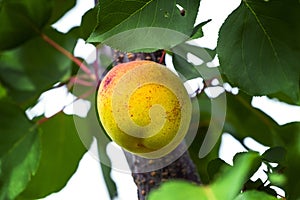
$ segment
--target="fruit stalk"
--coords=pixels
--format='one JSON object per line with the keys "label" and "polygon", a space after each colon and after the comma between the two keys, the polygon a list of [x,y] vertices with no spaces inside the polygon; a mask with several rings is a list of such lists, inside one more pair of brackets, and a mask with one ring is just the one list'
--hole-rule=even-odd
{"label": "fruit stalk", "polygon": [[[199,184],[200,183],[200,179],[196,168],[187,151],[180,157],[175,161],[167,166],[157,170],[148,172],[140,173],[134,173],[136,172],[143,171],[143,168],[148,165],[151,165],[152,160],[146,160],[125,151],[125,155],[129,165],[132,172],[133,170],[132,176],[136,185],[138,189],[137,191],[139,200],[145,200],[147,195],[153,189],[158,187],[161,183],[171,179],[182,179]],[[128,53],[126,54],[115,50],[114,55],[114,65],[137,60],[148,60],[156,62],[160,62],[163,61],[162,65],[164,62],[163,56],[163,51],[159,51],[152,53]]]}

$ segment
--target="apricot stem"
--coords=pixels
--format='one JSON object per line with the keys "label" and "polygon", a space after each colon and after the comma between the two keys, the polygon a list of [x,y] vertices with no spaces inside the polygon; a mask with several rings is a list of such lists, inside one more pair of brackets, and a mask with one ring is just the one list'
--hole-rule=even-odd
{"label": "apricot stem", "polygon": [[159,64],[162,64],[163,63],[166,52],[164,49],[162,52],[161,58],[160,56]]}

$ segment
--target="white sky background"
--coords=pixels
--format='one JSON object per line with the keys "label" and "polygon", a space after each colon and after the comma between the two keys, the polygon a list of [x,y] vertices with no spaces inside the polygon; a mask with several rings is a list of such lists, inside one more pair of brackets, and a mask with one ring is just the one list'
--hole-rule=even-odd
{"label": "white sky background", "polygon": [[[67,199],[80,200],[84,199],[93,200],[110,200],[100,169],[100,164],[89,153],[85,154],[80,163],[78,170],[69,181],[66,187],[59,192],[44,198],[44,200],[63,200]],[[197,40],[197,41],[201,46],[211,48],[211,49],[215,48],[217,43],[218,31],[223,22],[232,11],[240,4],[240,0],[202,0],[197,21],[199,23],[208,19],[212,19],[212,21],[203,27],[204,37]],[[300,107],[293,107],[275,101],[271,101],[265,97],[255,97],[253,102],[254,107],[263,108],[265,112],[274,117],[280,125],[292,121],[300,121]],[[55,26],[59,31],[66,32],[72,27],[80,24],[82,15],[89,9],[94,7],[94,0],[77,0],[77,4],[75,8],[68,13],[60,22],[55,24]],[[119,195],[118,200],[136,200],[136,187],[133,182],[131,175],[113,171],[112,174],[113,179],[117,182]],[[236,152],[245,151],[243,147],[228,134],[225,134],[222,138],[224,142],[221,144],[220,157],[229,163],[232,163],[232,159]],[[85,45],[83,41],[80,41],[75,50],[75,55],[84,58],[88,58],[94,49],[90,45]],[[264,152],[267,148],[258,144],[249,138],[246,141],[248,146],[260,151],[260,152]]]}

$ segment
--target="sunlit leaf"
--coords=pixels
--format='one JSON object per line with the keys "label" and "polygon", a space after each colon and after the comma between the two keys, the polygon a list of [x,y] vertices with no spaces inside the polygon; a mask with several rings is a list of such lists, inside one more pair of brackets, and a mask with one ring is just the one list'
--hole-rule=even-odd
{"label": "sunlit leaf", "polygon": [[203,189],[196,185],[191,183],[180,181],[169,181],[171,182],[167,182],[161,186],[158,190],[151,192],[149,196],[149,200],[162,200],[160,199],[169,200],[179,200],[186,199],[193,200],[197,200],[200,198],[204,200],[206,200],[205,194],[203,190]]}
{"label": "sunlit leaf", "polygon": [[[232,200],[241,190],[246,181],[249,179],[249,174],[253,170],[253,166],[260,158],[259,153],[250,152],[242,155],[237,159],[233,167],[224,172],[224,174],[217,179],[213,184],[211,187],[212,187],[212,191],[214,191],[214,195],[216,199],[228,200]],[[230,190],[225,189],[230,185]]]}
{"label": "sunlit leaf", "polygon": [[[158,200],[162,199],[167,200],[180,200],[184,199],[195,200],[201,199],[206,200],[213,200],[211,199],[220,200],[231,200],[235,198],[239,194],[242,189],[244,184],[248,178],[249,171],[251,170],[253,163],[259,159],[259,154],[251,152],[241,156],[233,167],[224,169],[222,175],[218,177],[216,181],[210,185],[205,185],[201,186],[190,183],[179,181],[170,181],[165,183],[158,189],[151,192],[149,196],[149,200]],[[230,190],[227,188],[230,187]]]}
{"label": "sunlit leaf", "polygon": [[268,175],[270,181],[273,185],[280,186],[284,186],[285,183],[286,185],[286,181],[287,181],[285,176],[282,174],[274,173],[272,173]]}
{"label": "sunlit leaf", "polygon": [[246,192],[245,192],[241,194],[236,198],[233,200],[256,200],[260,199],[267,200],[279,200],[276,197],[269,195],[263,192],[257,191],[248,191]]}

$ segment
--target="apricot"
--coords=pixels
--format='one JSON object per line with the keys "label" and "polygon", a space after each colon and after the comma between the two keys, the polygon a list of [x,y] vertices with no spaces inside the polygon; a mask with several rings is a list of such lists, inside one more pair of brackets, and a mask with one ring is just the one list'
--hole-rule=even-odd
{"label": "apricot", "polygon": [[124,149],[134,154],[148,158],[159,158],[169,153],[177,147],[184,138],[188,130],[191,118],[192,106],[189,96],[180,78],[163,65],[150,61],[134,61],[117,65],[108,72],[101,82],[97,94],[97,107],[99,118],[105,130],[110,138],[116,143]]}

